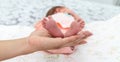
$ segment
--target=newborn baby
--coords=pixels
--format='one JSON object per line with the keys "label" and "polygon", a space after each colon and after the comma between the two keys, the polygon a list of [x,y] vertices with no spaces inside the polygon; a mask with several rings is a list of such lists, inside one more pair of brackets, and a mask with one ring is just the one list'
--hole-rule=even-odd
{"label": "newborn baby", "polygon": [[[56,13],[56,14],[49,16],[43,19],[42,18],[42,22],[41,20],[38,24],[35,25],[37,26],[35,26],[37,30],[41,29],[43,27],[48,30],[52,37],[63,37],[61,38],[66,37],[78,34],[78,32],[82,30],[84,26],[84,21],[79,20],[77,21],[70,15],[69,15],[65,13]],[[73,46],[69,47],[66,47],[58,49],[45,51],[47,52],[57,54],[70,54],[74,52],[75,51],[75,47]]]}

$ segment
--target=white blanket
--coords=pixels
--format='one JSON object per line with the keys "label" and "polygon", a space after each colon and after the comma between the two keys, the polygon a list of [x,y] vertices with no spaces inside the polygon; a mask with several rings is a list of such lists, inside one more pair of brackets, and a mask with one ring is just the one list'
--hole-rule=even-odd
{"label": "white blanket", "polygon": [[[37,52],[30,54],[16,57],[8,60],[2,61],[3,62],[120,62],[120,27],[119,29],[120,23],[120,15],[118,15],[107,21],[103,21],[93,22],[91,23],[86,25],[86,29],[92,32],[93,34],[93,36],[92,36],[85,40],[89,41],[87,42],[89,43],[82,45],[80,45],[75,53],[69,56],[62,55],[58,54],[60,55],[49,55],[42,52]],[[11,26],[12,27],[0,26],[0,35],[1,33],[0,39],[8,39],[17,38],[29,35],[29,33],[33,31],[34,29],[29,27]],[[4,30],[3,28],[4,27]]]}

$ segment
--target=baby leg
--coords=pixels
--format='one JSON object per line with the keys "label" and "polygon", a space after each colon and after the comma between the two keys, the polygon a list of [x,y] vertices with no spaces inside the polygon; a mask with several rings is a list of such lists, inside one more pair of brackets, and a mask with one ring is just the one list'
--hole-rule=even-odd
{"label": "baby leg", "polygon": [[54,37],[64,37],[63,33],[61,31],[58,27],[56,23],[52,18],[53,17],[48,17],[48,19],[44,18],[44,21],[43,19],[42,23],[45,29],[46,28],[50,34]]}
{"label": "baby leg", "polygon": [[85,21],[79,20],[77,21],[73,21],[69,30],[65,33],[65,37],[66,37],[70,36],[75,35],[84,28],[85,23],[83,22]]}

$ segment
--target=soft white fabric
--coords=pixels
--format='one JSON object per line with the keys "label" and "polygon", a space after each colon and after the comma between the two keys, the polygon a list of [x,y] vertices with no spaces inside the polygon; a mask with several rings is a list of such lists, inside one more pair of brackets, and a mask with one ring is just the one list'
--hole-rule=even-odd
{"label": "soft white fabric", "polygon": [[[85,39],[89,42],[86,44],[82,45],[81,44],[78,48],[76,52],[69,56],[62,55],[58,54],[60,55],[52,55],[46,54],[42,52],[36,52],[31,54],[20,56],[4,61],[1,62],[120,62],[120,27],[119,29],[120,23],[120,15],[119,15],[115,17],[114,17],[111,19],[107,21],[103,21],[95,22],[88,24],[87,24],[85,28],[93,33],[93,36],[92,36],[87,39]],[[19,28],[14,26],[12,27],[7,27],[1,28],[1,25],[0,27],[0,34],[3,34],[0,36],[1,40],[2,38],[6,39],[13,38],[15,37],[13,36],[22,37],[27,35],[33,30],[27,27],[23,27],[25,28],[17,29]],[[6,34],[8,33],[9,35]],[[15,30],[17,31],[14,31]],[[25,35],[22,35],[23,34]]]}
{"label": "soft white fabric", "polygon": [[4,40],[8,39],[12,39],[24,37],[29,35],[34,29],[33,27],[22,26],[18,25],[14,25],[10,26],[0,25],[0,40],[2,40],[6,39]]}

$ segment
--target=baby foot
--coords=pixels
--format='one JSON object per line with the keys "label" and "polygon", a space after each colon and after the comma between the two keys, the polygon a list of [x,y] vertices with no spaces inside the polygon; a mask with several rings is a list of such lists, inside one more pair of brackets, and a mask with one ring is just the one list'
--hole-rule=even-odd
{"label": "baby foot", "polygon": [[70,36],[75,35],[84,28],[85,22],[81,20],[77,20],[79,21],[73,21],[69,30],[65,33],[65,37],[66,37]]}
{"label": "baby foot", "polygon": [[63,33],[61,31],[58,27],[56,23],[52,18],[53,17],[48,17],[48,19],[44,18],[42,22],[42,23],[45,29],[46,28],[50,34],[54,37],[64,37]]}

